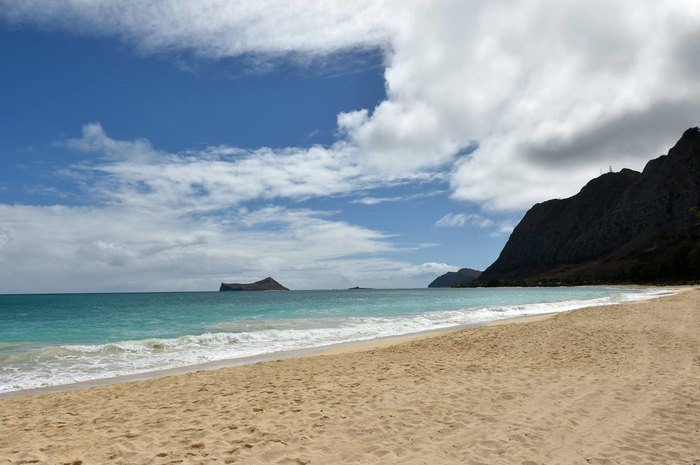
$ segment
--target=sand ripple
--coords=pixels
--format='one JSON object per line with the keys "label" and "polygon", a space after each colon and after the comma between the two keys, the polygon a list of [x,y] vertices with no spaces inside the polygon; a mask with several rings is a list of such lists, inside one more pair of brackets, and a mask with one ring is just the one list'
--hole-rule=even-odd
{"label": "sand ripple", "polygon": [[326,464],[349,463],[408,464],[663,464],[700,465],[700,290],[690,290],[671,297],[621,306],[584,309],[538,321],[467,330],[367,351],[309,357],[35,397],[0,401],[0,464],[9,464]]}

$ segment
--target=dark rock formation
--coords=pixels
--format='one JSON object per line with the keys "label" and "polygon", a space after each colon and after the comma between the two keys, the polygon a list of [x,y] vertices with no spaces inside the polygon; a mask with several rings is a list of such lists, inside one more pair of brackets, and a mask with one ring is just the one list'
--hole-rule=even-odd
{"label": "dark rock formation", "polygon": [[428,285],[429,288],[446,287],[457,287],[465,285],[471,282],[480,276],[482,272],[480,271],[468,268],[463,268],[456,272],[448,272],[438,277]]}
{"label": "dark rock formation", "polygon": [[513,285],[590,284],[637,282],[686,282],[700,279],[700,129],[692,128],[687,130],[668,154],[650,161],[641,173],[627,169],[614,173],[607,173],[591,181],[576,195],[567,199],[550,200],[533,206],[514,230],[497,260],[477,280],[477,285]]}
{"label": "dark rock formation", "polygon": [[290,290],[283,286],[272,278],[268,277],[263,280],[248,284],[234,283],[221,283],[219,291],[275,291]]}

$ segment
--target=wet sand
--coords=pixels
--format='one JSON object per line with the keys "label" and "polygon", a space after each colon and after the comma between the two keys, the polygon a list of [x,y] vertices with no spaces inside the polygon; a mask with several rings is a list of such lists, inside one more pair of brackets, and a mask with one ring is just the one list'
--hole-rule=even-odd
{"label": "wet sand", "polygon": [[542,318],[452,332],[401,342],[387,341],[347,347],[317,355],[57,393],[0,400],[0,464],[212,464],[217,463],[284,464],[384,463],[407,464],[463,463],[468,464],[700,464],[700,290],[688,288],[676,295],[632,304],[588,308]]}

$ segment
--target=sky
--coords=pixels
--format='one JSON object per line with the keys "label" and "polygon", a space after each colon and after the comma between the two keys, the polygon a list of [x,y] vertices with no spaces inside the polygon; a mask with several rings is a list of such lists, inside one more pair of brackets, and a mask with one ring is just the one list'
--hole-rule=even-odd
{"label": "sky", "polygon": [[700,125],[700,2],[689,0],[591,2],[580,0],[383,0],[325,1],[269,0],[155,0],[147,2],[116,0],[0,0],[0,293],[163,291],[217,290],[220,282],[249,282],[271,276],[292,289],[424,287],[438,275],[464,267],[484,269],[497,258],[512,229],[534,203],[575,194],[588,180],[610,169],[642,169],[647,161],[667,152],[687,127]]}

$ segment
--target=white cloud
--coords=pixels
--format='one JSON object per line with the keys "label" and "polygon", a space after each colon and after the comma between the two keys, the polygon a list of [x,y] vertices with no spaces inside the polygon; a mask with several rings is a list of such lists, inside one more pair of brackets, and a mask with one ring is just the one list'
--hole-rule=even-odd
{"label": "white cloud", "polygon": [[11,239],[9,232],[4,230],[0,229],[0,250],[1,250],[10,243]]}
{"label": "white cloud", "polygon": [[408,16],[393,41],[393,50],[386,73],[388,97],[359,125],[347,131],[372,164],[395,170],[402,167],[433,166],[452,160],[458,150],[478,141],[478,150],[456,161],[451,183],[454,198],[473,201],[495,210],[523,209],[543,199],[571,195],[607,165],[641,167],[647,159],[664,152],[685,128],[700,121],[700,79],[684,70],[676,52],[685,43],[687,34],[700,30],[700,8],[696,2],[664,1],[644,4],[625,0],[602,6],[585,1],[449,2],[419,4]]}
{"label": "white cloud", "polygon": [[58,28],[93,34],[117,36],[133,43],[146,52],[190,51],[205,57],[218,58],[252,53],[279,54],[325,54],[344,49],[375,46],[388,43],[391,11],[384,3],[371,0],[326,0],[315,2],[298,1],[258,0],[254,2],[242,0],[151,0],[146,2],[115,0],[26,0],[19,2],[12,0],[0,0],[0,15],[12,22],[30,22],[46,28]]}
{"label": "white cloud", "polygon": [[255,280],[271,274],[291,288],[348,287],[355,281],[376,287],[421,287],[423,273],[408,262],[380,258],[381,254],[410,251],[420,247],[393,243],[394,236],[336,219],[338,212],[279,206],[250,207],[250,201],[294,200],[363,190],[401,181],[363,174],[339,144],[330,149],[316,146],[308,148],[248,151],[222,146],[176,154],[156,150],[147,140],[123,141],[110,138],[97,122],[83,127],[83,136],[61,144],[69,148],[98,155],[64,171],[68,179],[84,185],[84,199],[91,207],[65,206],[0,205],[0,292],[146,290],[214,290],[221,280]]}
{"label": "white cloud", "polygon": [[432,197],[443,194],[445,194],[445,191],[441,191],[431,191],[414,194],[388,197],[382,197],[366,196],[350,201],[354,204],[373,205],[377,205],[382,203],[414,200],[423,198]]}
{"label": "white cloud", "polygon": [[469,214],[459,213],[448,213],[440,219],[436,221],[435,225],[439,227],[461,227],[468,225],[480,228],[489,228],[495,225],[494,221],[481,215],[473,213]]}
{"label": "white cloud", "polygon": [[448,271],[455,271],[460,267],[448,264],[431,262],[418,265],[402,261],[390,260],[378,257],[373,259],[333,261],[320,262],[314,266],[314,281],[305,281],[304,288],[328,288],[332,287],[339,288],[346,288],[356,286],[382,288],[395,288],[401,286],[423,288],[438,276]]}
{"label": "white cloud", "polygon": [[434,278],[450,271],[456,271],[460,268],[458,266],[434,262],[427,262],[422,264],[406,267],[400,273],[407,276],[420,276],[429,277],[431,281]]}
{"label": "white cloud", "polygon": [[84,125],[82,129],[82,137],[70,139],[67,141],[57,143],[71,149],[87,152],[98,152],[114,161],[127,161],[146,163],[150,161],[155,161],[162,158],[168,154],[154,149],[149,141],[143,138],[132,141],[122,141],[113,139],[108,136],[103,129],[100,123],[90,123]]}
{"label": "white cloud", "polygon": [[515,222],[513,218],[503,218],[495,220],[491,218],[475,213],[466,214],[464,213],[448,213],[434,223],[436,227],[451,228],[459,228],[467,226],[484,229],[490,229],[491,231],[489,235],[493,237],[508,235],[512,232],[515,226]]}
{"label": "white cloud", "polygon": [[0,292],[144,290],[216,290],[219,282],[255,280],[270,275],[292,288],[340,287],[356,281],[375,286],[413,286],[422,284],[421,273],[411,270],[411,263],[381,258],[381,254],[397,250],[386,234],[335,219],[329,213],[272,206],[250,211],[244,209],[222,217],[182,217],[169,210],[140,211],[120,206],[87,207],[0,205],[0,216],[3,226],[0,238]]}
{"label": "white cloud", "polygon": [[356,149],[341,141],[330,147],[316,146],[297,148],[243,150],[233,147],[219,146],[177,154],[163,152],[153,148],[147,140],[126,141],[114,140],[107,135],[99,123],[84,125],[82,137],[69,140],[62,144],[72,149],[98,153],[100,157],[73,167],[70,173],[90,180],[92,193],[104,202],[148,210],[159,208],[173,208],[185,214],[210,212],[232,207],[251,200],[270,200],[282,198],[297,200],[312,197],[351,193],[355,191],[410,181],[433,179],[434,173],[410,173],[405,179],[389,174],[381,175],[364,172],[357,162]]}
{"label": "white cloud", "polygon": [[436,221],[435,225],[439,227],[463,227],[466,223],[466,215],[461,213],[460,214],[448,213],[437,221]]}
{"label": "white cloud", "polygon": [[[437,171],[449,172],[452,198],[480,204],[485,211],[521,210],[547,198],[568,196],[607,166],[640,168],[648,158],[664,153],[688,126],[700,124],[700,84],[697,55],[700,32],[700,3],[694,0],[592,2],[584,0],[461,1],[272,1],[248,2],[230,0],[126,2],[114,0],[0,0],[0,15],[6,22],[120,37],[148,53],[191,52],[200,57],[215,58],[245,55],[266,63],[283,56],[305,63],[357,48],[380,48],[386,52],[386,99],[373,109],[337,109],[338,141],[330,147],[319,146],[245,150],[224,146],[174,155],[154,148],[147,140],[123,141],[111,139],[98,124],[87,125],[82,137],[66,143],[72,149],[97,152],[100,156],[71,170],[95,185],[90,192],[100,206],[89,208],[0,206],[4,238],[0,251],[2,285],[31,286],[31,282],[69,275],[95,287],[94,277],[126,288],[133,276],[148,278],[164,271],[183,288],[197,288],[226,272],[252,277],[261,270],[282,269],[292,286],[313,282],[340,283],[391,275],[406,276],[415,265],[373,257],[360,259],[351,255],[392,250],[387,236],[313,212],[293,209],[244,211],[243,203],[346,194],[412,180],[431,179]],[[438,220],[452,226],[479,224],[479,218],[455,215]],[[513,224],[495,221],[493,226],[505,234]]]}
{"label": "white cloud", "polygon": [[514,221],[505,220],[500,223],[497,228],[492,234],[493,236],[506,235],[510,235],[513,231],[516,225]]}
{"label": "white cloud", "polygon": [[[324,151],[313,147],[306,155],[312,164],[337,163],[335,152],[352,154],[361,173],[403,177],[427,169],[451,169],[452,198],[475,202],[490,210],[521,210],[547,198],[569,196],[607,166],[641,168],[647,159],[665,152],[686,127],[700,123],[700,80],[697,76],[697,39],[700,35],[700,5],[696,0],[619,1],[602,4],[588,1],[523,0],[519,2],[482,0],[407,1],[254,2],[211,0],[195,3],[179,0],[122,3],[115,0],[12,1],[0,0],[0,14],[8,21],[122,37],[149,52],[190,51],[211,58],[246,55],[266,62],[290,53],[303,63],[311,55],[319,57],[359,47],[377,47],[385,50],[387,99],[372,109],[357,109],[337,114],[340,143]],[[282,173],[262,190],[271,194],[279,187],[291,187]],[[475,144],[479,147],[467,156],[458,155]],[[310,186],[301,185],[299,196]]]}
{"label": "white cloud", "polygon": [[367,196],[359,199],[352,200],[351,203],[358,204],[366,205],[370,206],[388,202],[395,202],[403,200],[404,198],[400,196],[386,197],[379,197]]}

